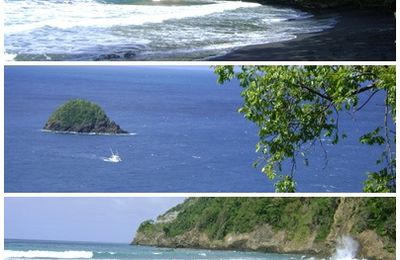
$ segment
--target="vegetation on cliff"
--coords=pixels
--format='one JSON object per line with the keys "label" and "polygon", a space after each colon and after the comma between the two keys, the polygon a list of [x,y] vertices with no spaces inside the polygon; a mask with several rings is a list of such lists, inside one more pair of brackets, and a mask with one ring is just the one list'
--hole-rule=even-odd
{"label": "vegetation on cliff", "polygon": [[[396,70],[394,66],[242,66],[240,71],[235,71],[233,66],[217,66],[215,72],[218,76],[218,82],[222,83],[237,78],[242,89],[243,106],[238,111],[259,128],[259,141],[256,145],[256,151],[261,154],[260,159],[255,162],[255,166],[261,165],[261,171],[268,176],[271,180],[278,179],[275,185],[277,192],[292,192],[296,190],[295,172],[297,162],[301,161],[307,166],[309,162],[308,155],[313,145],[319,145],[325,152],[324,143],[328,139],[330,144],[336,145],[348,135],[340,128],[341,114],[350,112],[355,118],[359,111],[364,109],[369,102],[380,93],[384,109],[382,109],[382,120],[378,121],[375,129],[369,132],[362,133],[359,138],[360,142],[367,145],[378,145],[382,147],[382,155],[373,162],[380,166],[380,171],[370,172],[364,186],[364,192],[395,192],[396,179],[394,141],[396,136],[394,124],[396,120]],[[293,167],[284,169],[282,164],[286,161],[290,161]]]}
{"label": "vegetation on cliff", "polygon": [[[175,236],[180,235],[191,229],[196,229],[207,234],[210,239],[221,239],[229,233],[242,233],[249,232],[259,225],[267,223],[277,229],[287,229],[291,236],[301,238],[302,235],[310,234],[312,228],[318,227],[318,239],[322,239],[326,238],[327,232],[330,228],[337,203],[334,199],[328,198],[316,198],[312,199],[306,198],[301,199],[295,198],[258,198],[254,199],[244,198],[198,198],[195,203],[191,203],[182,207],[182,211],[174,221],[163,225],[163,230],[167,236]],[[144,231],[151,232],[152,222],[146,222],[140,226],[139,231]]]}
{"label": "vegetation on cliff", "polygon": [[395,198],[364,198],[362,206],[358,209],[357,213],[360,214],[359,222],[354,227],[354,232],[361,232],[362,230],[369,229],[376,231],[380,236],[386,237],[395,242],[396,236],[396,216]]}
{"label": "vegetation on cliff", "polygon": [[[281,240],[276,242],[281,248],[275,250],[281,252],[300,251],[330,253],[340,235],[351,235],[362,240],[360,245],[369,248],[368,243],[378,244],[378,240],[384,245],[380,248],[373,248],[377,254],[393,254],[395,242],[395,198],[291,198],[286,197],[282,198],[191,198],[159,217],[157,221],[148,220],[142,223],[138,229],[134,244],[145,244],[158,246],[228,248],[264,250],[274,250],[273,247],[268,247],[260,240],[269,239],[263,235],[254,233],[266,225],[270,227],[272,231],[268,236]],[[165,221],[159,221],[174,212],[178,212],[175,218]],[[207,242],[201,241],[201,234],[205,235]],[[246,244],[243,240],[252,241],[253,244]],[[370,232],[377,235],[371,237]],[[241,241],[236,245],[234,241]],[[231,238],[238,236],[237,240]],[[283,248],[286,243],[287,249]]]}
{"label": "vegetation on cliff", "polygon": [[67,102],[59,107],[51,116],[45,124],[44,129],[47,130],[64,132],[93,133],[111,133],[115,134],[124,133],[128,133],[123,130],[114,122],[110,120],[100,106],[94,103],[80,99],[76,99]]}

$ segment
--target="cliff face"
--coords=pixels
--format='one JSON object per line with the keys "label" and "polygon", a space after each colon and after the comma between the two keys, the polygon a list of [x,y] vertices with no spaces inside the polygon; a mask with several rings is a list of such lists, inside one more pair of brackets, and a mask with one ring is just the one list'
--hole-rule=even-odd
{"label": "cliff face", "polygon": [[97,105],[88,101],[77,99],[68,102],[59,107],[51,116],[46,123],[44,127],[45,130],[64,132],[93,133],[111,133],[113,134],[128,133],[121,129],[119,125],[109,119],[101,108]]}
{"label": "cliff face", "polygon": [[[359,257],[374,259],[395,259],[395,230],[388,231],[390,225],[395,224],[395,199],[381,198],[236,198],[196,198],[188,200],[177,208],[171,210],[158,218],[155,222],[149,221],[142,223],[132,244],[166,247],[249,250],[284,253],[301,253],[325,256],[332,256],[342,236],[350,236],[358,242],[360,246],[358,253]],[[370,212],[377,206],[381,206],[382,202],[386,205],[383,213]]]}

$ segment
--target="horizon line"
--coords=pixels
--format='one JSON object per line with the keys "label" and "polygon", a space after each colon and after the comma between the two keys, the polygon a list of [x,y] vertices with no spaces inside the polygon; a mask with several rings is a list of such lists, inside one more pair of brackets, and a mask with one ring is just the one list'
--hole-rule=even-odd
{"label": "horizon line", "polygon": [[21,240],[32,241],[51,242],[68,242],[87,243],[93,243],[112,244],[121,244],[130,245],[130,242],[115,242],[107,241],[94,241],[76,240],[65,240],[49,239],[31,238],[6,238],[5,236],[4,241],[9,240]]}

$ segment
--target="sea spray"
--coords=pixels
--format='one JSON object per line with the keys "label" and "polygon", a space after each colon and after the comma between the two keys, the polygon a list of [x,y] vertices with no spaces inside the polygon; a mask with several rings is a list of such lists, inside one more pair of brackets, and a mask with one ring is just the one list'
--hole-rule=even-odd
{"label": "sea spray", "polygon": [[337,242],[336,251],[332,258],[330,259],[337,260],[347,260],[356,259],[356,257],[359,247],[359,243],[350,236],[346,235],[343,235]]}

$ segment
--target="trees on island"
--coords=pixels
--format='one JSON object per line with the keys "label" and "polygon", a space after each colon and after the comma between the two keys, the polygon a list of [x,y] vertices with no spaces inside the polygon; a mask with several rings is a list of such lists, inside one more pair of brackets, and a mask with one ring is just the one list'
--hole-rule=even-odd
{"label": "trees on island", "polygon": [[[255,168],[260,165],[261,171],[272,180],[276,180],[275,185],[276,192],[296,192],[296,186],[295,173],[297,164],[300,159],[308,166],[308,153],[310,148],[318,144],[324,149],[323,139],[328,138],[333,145],[338,144],[340,140],[347,137],[340,127],[340,115],[344,112],[352,113],[354,116],[368,104],[377,93],[382,92],[384,97],[384,110],[381,120],[372,131],[364,133],[359,137],[360,143],[368,145],[378,145],[382,147],[382,155],[375,161],[380,167],[379,171],[368,173],[368,177],[364,184],[364,192],[394,192],[396,185],[396,162],[394,150],[395,136],[394,128],[396,111],[395,103],[396,77],[395,66],[244,66],[237,68],[230,66],[216,66],[215,70],[220,84],[235,78],[239,81],[242,91],[243,105],[239,110],[246,118],[256,124],[258,128],[259,141],[256,145],[256,151],[262,155],[254,164]],[[291,161],[291,169],[285,173],[282,168],[284,161]]]}
{"label": "trees on island", "polygon": [[121,129],[115,122],[110,120],[102,108],[98,105],[89,101],[81,99],[74,99],[65,103],[55,110],[48,120],[43,128],[50,131],[68,132],[89,133],[99,133],[122,134],[127,132]]}

